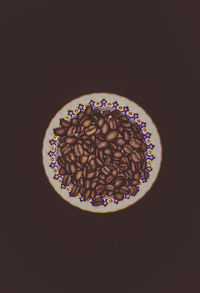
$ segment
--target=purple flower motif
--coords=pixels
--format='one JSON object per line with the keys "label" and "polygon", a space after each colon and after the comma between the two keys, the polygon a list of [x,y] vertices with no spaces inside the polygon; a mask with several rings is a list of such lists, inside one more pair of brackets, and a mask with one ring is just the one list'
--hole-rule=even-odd
{"label": "purple flower motif", "polygon": [[142,122],[140,125],[141,128],[146,127],[146,122]]}
{"label": "purple flower motif", "polygon": [[54,154],[55,156],[55,152],[57,151],[52,152],[54,151],[49,151],[48,154],[51,158]]}
{"label": "purple flower motif", "polygon": [[155,146],[156,145],[150,144],[147,146],[149,147],[147,148],[152,150]]}
{"label": "purple flower motif", "polygon": [[89,103],[90,105],[94,107],[94,105],[95,101],[93,100],[92,99]]}
{"label": "purple flower motif", "polygon": [[50,145],[56,145],[56,140],[52,139],[50,140],[49,141]]}
{"label": "purple flower motif", "polygon": [[132,117],[135,119],[133,120],[138,119],[139,116],[138,113],[134,113]]}
{"label": "purple flower motif", "polygon": [[61,185],[61,189],[66,189],[66,186],[62,184]]}
{"label": "purple flower motif", "polygon": [[78,109],[81,111],[83,111],[84,107],[84,105],[80,104],[79,103]]}
{"label": "purple flower motif", "polygon": [[54,174],[54,175],[53,179],[58,180],[60,178],[61,178],[63,177],[58,174]]}
{"label": "purple flower motif", "polygon": [[113,106],[116,110],[117,106],[119,106],[119,104],[115,101],[113,104]]}
{"label": "purple flower motif", "polygon": [[128,111],[130,111],[128,106],[127,106],[125,108],[124,106],[124,111],[125,115]]}
{"label": "purple flower motif", "polygon": [[50,162],[52,163],[48,166],[51,167],[53,170],[56,166],[56,163]]}
{"label": "purple flower motif", "polygon": [[74,115],[75,115],[73,111],[72,110],[68,110],[68,115],[72,117]]}

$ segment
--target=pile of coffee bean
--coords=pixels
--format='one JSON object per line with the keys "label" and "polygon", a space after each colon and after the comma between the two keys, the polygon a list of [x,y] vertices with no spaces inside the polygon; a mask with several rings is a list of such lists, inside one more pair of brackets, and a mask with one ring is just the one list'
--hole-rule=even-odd
{"label": "pile of coffee bean", "polygon": [[61,127],[54,129],[55,136],[59,136],[59,146],[61,155],[57,159],[60,166],[59,174],[63,176],[62,184],[66,186],[73,185],[70,195],[74,197],[81,193],[84,200],[92,199],[92,204],[97,207],[103,203],[103,197],[108,196],[114,196],[118,201],[123,200],[125,194],[136,195],[140,178],[148,179],[149,174],[146,170],[147,164],[145,154],[147,147],[143,140],[143,136],[139,125],[131,122],[127,116],[123,115],[117,110],[114,111],[94,109],[89,105],[84,112],[79,112],[76,118],[72,118],[70,122],[63,119],[59,121]]}

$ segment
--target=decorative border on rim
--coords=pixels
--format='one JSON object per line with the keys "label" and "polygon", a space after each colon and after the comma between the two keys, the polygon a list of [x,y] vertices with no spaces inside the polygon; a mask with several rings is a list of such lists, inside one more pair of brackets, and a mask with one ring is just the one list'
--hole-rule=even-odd
{"label": "decorative border on rim", "polygon": [[[151,139],[151,133],[147,131],[146,126],[146,122],[140,121],[138,113],[133,113],[130,111],[128,106],[123,107],[116,101],[112,103],[104,99],[100,100],[102,101],[97,101],[91,100],[87,105],[79,104],[77,108],[73,110],[68,110],[68,114],[60,120],[64,119],[69,120],[74,117],[80,112],[85,110],[86,106],[89,105],[93,106],[93,108],[97,109],[101,108],[102,109],[106,109],[119,110],[123,114],[129,117],[131,121],[138,124],[144,137],[144,140],[147,146],[146,156],[147,160],[147,165],[146,170],[151,173],[152,169],[152,162],[155,158],[152,151],[155,146],[151,142],[150,137]],[[61,183],[60,187],[70,193],[71,189],[73,185],[65,186],[62,184],[62,180],[63,176],[59,175],[59,168],[58,164],[56,160],[57,155],[57,151],[58,137],[52,133],[52,137],[49,141],[49,145],[50,149],[48,155],[50,158],[50,162],[49,167],[53,169],[53,179],[57,180]],[[105,207],[112,203],[118,204],[118,200],[115,199],[114,196],[105,196],[103,199],[103,204]],[[131,195],[129,194],[125,194],[123,199],[129,199]],[[78,195],[80,202],[84,201],[83,197],[82,198],[81,194]],[[140,179],[140,185],[148,180]],[[87,200],[92,204],[92,199]],[[139,192],[139,185],[138,190]]]}

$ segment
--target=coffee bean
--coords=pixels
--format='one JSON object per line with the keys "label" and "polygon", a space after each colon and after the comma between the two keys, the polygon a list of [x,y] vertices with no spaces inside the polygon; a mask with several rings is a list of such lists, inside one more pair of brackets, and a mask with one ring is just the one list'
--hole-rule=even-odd
{"label": "coffee bean", "polygon": [[114,195],[115,199],[117,199],[119,201],[123,200],[124,196],[123,194],[119,193],[115,193]]}
{"label": "coffee bean", "polygon": [[114,191],[109,191],[107,192],[108,196],[112,196],[114,193]]}
{"label": "coffee bean", "polygon": [[62,135],[59,139],[59,141],[60,143],[65,142],[65,141],[67,137],[65,134],[63,137]]}
{"label": "coffee bean", "polygon": [[139,180],[140,178],[140,173],[138,172],[134,174],[134,178],[135,180]]}
{"label": "coffee bean", "polygon": [[86,178],[87,176],[87,169],[86,165],[83,169],[83,177]]}
{"label": "coffee bean", "polygon": [[64,142],[62,142],[57,146],[62,149],[66,144],[65,140]]}
{"label": "coffee bean", "polygon": [[92,143],[92,141],[91,140],[87,140],[85,141],[87,145],[91,145]]}
{"label": "coffee bean", "polygon": [[65,134],[65,129],[61,127],[60,128],[56,128],[54,129],[54,133],[56,136],[60,136]]}
{"label": "coffee bean", "polygon": [[121,152],[117,151],[118,152],[114,152],[113,155],[115,158],[120,159],[123,155]]}
{"label": "coffee bean", "polygon": [[127,145],[124,146],[124,151],[129,154],[130,154],[134,151],[133,150],[131,146],[127,144]]}
{"label": "coffee bean", "polygon": [[71,176],[69,175],[65,175],[62,180],[62,184],[65,186],[69,186],[71,182]]}
{"label": "coffee bean", "polygon": [[141,133],[137,133],[136,136],[138,139],[142,141],[143,139],[143,134]]}
{"label": "coffee bean", "polygon": [[149,173],[146,171],[142,171],[141,174],[141,176],[143,180],[147,180],[149,177]]}
{"label": "coffee bean", "polygon": [[123,183],[123,178],[122,177],[118,177],[115,181],[115,186],[116,188],[120,187]]}
{"label": "coffee bean", "polygon": [[92,123],[93,122],[89,119],[85,119],[84,121],[83,119],[82,126],[86,128],[87,127],[89,127]]}
{"label": "coffee bean", "polygon": [[128,170],[128,165],[125,163],[121,163],[120,162],[119,167],[122,172]]}
{"label": "coffee bean", "polygon": [[88,150],[89,153],[94,153],[95,149],[95,147],[93,145],[89,147]]}
{"label": "coffee bean", "polygon": [[102,184],[98,184],[95,189],[96,190],[96,194],[99,195],[105,190],[105,186]]}
{"label": "coffee bean", "polygon": [[129,122],[123,122],[122,121],[121,126],[125,128],[130,128],[132,124]]}
{"label": "coffee bean", "polygon": [[111,112],[112,117],[114,118],[118,118],[122,115],[121,114],[119,110],[115,110]]}
{"label": "coffee bean", "polygon": [[111,155],[111,150],[107,148],[107,149],[104,150],[104,154],[107,155]]}
{"label": "coffee bean", "polygon": [[96,195],[94,190],[91,190],[90,197],[93,199],[95,196]]}
{"label": "coffee bean", "polygon": [[103,133],[104,135],[107,134],[107,133],[109,129],[109,127],[107,123],[104,123],[102,127],[101,128],[102,135]]}
{"label": "coffee bean", "polygon": [[80,194],[82,197],[85,192],[85,187],[83,185],[80,189]]}
{"label": "coffee bean", "polygon": [[75,175],[75,179],[78,180],[82,177],[83,173],[82,175],[82,170],[78,170]]}
{"label": "coffee bean", "polygon": [[78,192],[79,194],[80,187],[76,186],[74,186],[71,191],[70,194],[70,196],[74,197],[77,196]]}
{"label": "coffee bean", "polygon": [[116,171],[115,168],[112,172],[112,174],[115,178],[118,174],[117,169]]}
{"label": "coffee bean", "polygon": [[79,180],[80,187],[81,186],[83,186],[84,182],[84,180],[82,176]]}
{"label": "coffee bean", "polygon": [[68,128],[70,126],[70,122],[63,119],[60,120],[60,125],[64,128]]}
{"label": "coffee bean", "polygon": [[137,139],[134,138],[130,140],[129,144],[135,149],[139,148],[141,145],[141,141]]}
{"label": "coffee bean", "polygon": [[142,168],[140,168],[144,171],[146,169],[147,165],[146,161],[143,161],[142,166]]}
{"label": "coffee bean", "polygon": [[91,184],[91,189],[95,189],[97,185],[97,181],[93,181]]}
{"label": "coffee bean", "polygon": [[74,151],[76,156],[78,156],[78,157],[83,155],[83,146],[82,148],[81,144],[76,144],[74,147]]}
{"label": "coffee bean", "polygon": [[128,194],[129,192],[129,188],[127,186],[123,185],[122,187],[121,185],[120,192],[123,194]]}
{"label": "coffee bean", "polygon": [[106,179],[106,183],[108,183],[108,184],[113,181],[114,177],[113,175],[109,175]]}
{"label": "coffee bean", "polygon": [[140,182],[141,181],[137,180],[133,179],[132,181],[131,179],[130,185],[134,185],[137,186]]}
{"label": "coffee bean", "polygon": [[85,115],[85,113],[84,112],[79,112],[77,115],[77,117],[80,121]]}
{"label": "coffee bean", "polygon": [[93,110],[92,106],[88,106],[87,108],[86,106],[85,113],[86,115],[90,115],[93,111]]}
{"label": "coffee bean", "polygon": [[94,178],[96,174],[96,172],[90,172],[87,174],[87,178],[90,179]]}
{"label": "coffee bean", "polygon": [[139,153],[137,152],[131,154],[131,159],[135,162],[137,163],[141,161],[141,157]]}
{"label": "coffee bean", "polygon": [[95,206],[99,206],[102,205],[103,201],[102,197],[97,197],[93,200],[92,204]]}
{"label": "coffee bean", "polygon": [[88,158],[88,162],[89,162],[95,158],[95,155],[94,154],[90,154]]}
{"label": "coffee bean", "polygon": [[125,141],[129,141],[130,137],[129,133],[126,131],[125,132],[124,130],[123,135]]}
{"label": "coffee bean", "polygon": [[99,166],[103,166],[103,162],[98,158],[96,156],[96,161]]}
{"label": "coffee bean", "polygon": [[116,141],[116,144],[120,146],[124,146],[126,142],[125,141],[124,139],[120,138],[119,137]]}
{"label": "coffee bean", "polygon": [[104,185],[105,185],[105,180],[101,179],[99,179],[98,183]]}
{"label": "coffee bean", "polygon": [[73,174],[76,173],[76,168],[74,164],[71,164],[70,169]]}
{"label": "coffee bean", "polygon": [[130,195],[135,196],[138,191],[138,190],[137,186],[132,186],[130,190]]}
{"label": "coffee bean", "polygon": [[143,141],[141,145],[141,149],[144,153],[147,149],[147,147],[145,143]]}
{"label": "coffee bean", "polygon": [[80,158],[80,162],[83,164],[84,164],[88,161],[88,157],[86,155],[82,155]]}
{"label": "coffee bean", "polygon": [[108,166],[110,165],[111,161],[111,157],[109,156],[107,156],[105,160],[105,165]]}
{"label": "coffee bean", "polygon": [[78,125],[79,123],[78,119],[77,118],[73,118],[71,121],[72,125]]}
{"label": "coffee bean", "polygon": [[98,124],[99,127],[102,127],[104,123],[105,119],[103,117],[99,119]]}
{"label": "coffee bean", "polygon": [[103,118],[104,117],[108,117],[110,115],[111,111],[109,110],[104,110],[102,113]]}
{"label": "coffee bean", "polygon": [[117,125],[118,127],[116,120],[117,119],[112,119],[114,118],[110,119],[109,123],[109,127],[112,129],[117,129]]}
{"label": "coffee bean", "polygon": [[103,174],[99,174],[98,178],[99,177],[101,179],[105,180],[106,178],[107,177]]}
{"label": "coffee bean", "polygon": [[129,121],[129,118],[126,116],[121,116],[121,119],[119,120],[124,121]]}
{"label": "coffee bean", "polygon": [[73,125],[69,127],[67,131],[67,135],[70,136],[74,136],[76,132],[77,129],[75,125],[74,127]]}
{"label": "coffee bean", "polygon": [[107,134],[106,139],[108,141],[112,141],[116,139],[118,135],[118,131],[116,130],[112,130]]}
{"label": "coffee bean", "polygon": [[65,164],[65,168],[67,172],[67,173],[71,173],[71,171],[70,164],[68,163]]}
{"label": "coffee bean", "polygon": [[132,160],[131,164],[131,168],[132,172],[135,172],[136,171],[136,167],[134,162]]}
{"label": "coffee bean", "polygon": [[89,189],[91,185],[91,182],[88,178],[85,182],[85,186],[88,190]]}
{"label": "coffee bean", "polygon": [[94,159],[93,158],[90,162],[91,169],[94,170],[96,169],[96,163]]}
{"label": "coffee bean", "polygon": [[63,167],[62,166],[59,170],[59,173],[62,177],[62,175],[66,174],[66,169]]}
{"label": "coffee bean", "polygon": [[63,157],[61,156],[59,156],[57,160],[59,165],[62,167],[66,166],[65,165],[65,161]]}
{"label": "coffee bean", "polygon": [[81,169],[83,168],[83,166],[80,162],[76,161],[76,166]]}
{"label": "coffee bean", "polygon": [[91,135],[93,135],[97,130],[96,126],[94,125],[89,126],[87,129],[86,127],[85,133],[90,136]]}
{"label": "coffee bean", "polygon": [[84,194],[83,197],[84,201],[88,200],[90,196],[90,192],[92,192],[88,189],[86,189]]}
{"label": "coffee bean", "polygon": [[113,191],[115,188],[112,184],[108,184],[105,186],[107,190],[109,190]]}
{"label": "coffee bean", "polygon": [[61,151],[63,155],[65,155],[69,153],[71,151],[72,147],[73,146],[65,145],[67,146],[63,147]]}
{"label": "coffee bean", "polygon": [[117,146],[113,143],[110,143],[110,146],[113,151],[116,151],[117,150]]}
{"label": "coffee bean", "polygon": [[67,137],[66,139],[66,143],[73,144],[77,141],[76,140],[75,137]]}
{"label": "coffee bean", "polygon": [[100,149],[99,151],[98,149],[98,154],[101,161],[104,161],[104,150]]}
{"label": "coffee bean", "polygon": [[108,147],[108,142],[106,141],[101,141],[103,142],[99,142],[97,146],[100,150],[101,149]]}
{"label": "coffee bean", "polygon": [[108,166],[104,166],[101,170],[105,176],[106,175],[107,175],[111,173],[111,171]]}
{"label": "coffee bean", "polygon": [[128,158],[129,157],[123,156],[121,159],[121,163],[124,163],[128,165],[130,164],[130,162]]}
{"label": "coffee bean", "polygon": [[77,158],[76,157],[74,153],[69,153],[69,158],[70,156],[71,161],[76,161]]}

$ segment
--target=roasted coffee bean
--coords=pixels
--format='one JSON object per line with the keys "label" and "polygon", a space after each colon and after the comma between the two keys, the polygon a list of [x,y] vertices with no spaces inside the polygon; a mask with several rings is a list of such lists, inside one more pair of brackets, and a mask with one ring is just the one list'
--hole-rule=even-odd
{"label": "roasted coffee bean", "polygon": [[88,178],[85,182],[85,186],[88,190],[89,189],[91,185],[91,182]]}
{"label": "roasted coffee bean", "polygon": [[118,174],[117,169],[116,171],[115,168],[112,172],[112,174],[115,178]]}
{"label": "roasted coffee bean", "polygon": [[90,125],[87,129],[86,127],[85,133],[89,136],[94,134],[97,130],[96,126],[94,125]]}
{"label": "roasted coffee bean", "polygon": [[104,154],[107,155],[111,155],[111,150],[107,148],[107,149],[104,150]]}
{"label": "roasted coffee bean", "polygon": [[70,126],[67,131],[67,135],[70,136],[74,136],[76,132],[77,129],[76,126]]}
{"label": "roasted coffee bean", "polygon": [[83,173],[82,175],[82,170],[78,170],[75,175],[75,179],[78,180],[82,177]]}
{"label": "roasted coffee bean", "polygon": [[135,172],[136,171],[136,167],[134,162],[132,160],[131,164],[131,168],[132,172]]}
{"label": "roasted coffee bean", "polygon": [[81,144],[76,144],[74,147],[74,151],[76,156],[78,156],[78,157],[83,155],[83,146],[82,148]]}
{"label": "roasted coffee bean", "polygon": [[145,156],[144,152],[140,152],[141,159],[144,160],[145,160]]}
{"label": "roasted coffee bean", "polygon": [[137,186],[140,182],[141,181],[137,180],[133,179],[132,181],[131,179],[130,185],[134,185]]}
{"label": "roasted coffee bean", "polygon": [[141,145],[141,149],[144,153],[147,149],[147,147],[145,143],[143,141]]}
{"label": "roasted coffee bean", "polygon": [[130,137],[129,133],[126,131],[125,132],[124,130],[123,135],[125,141],[129,141]]}
{"label": "roasted coffee bean", "polygon": [[90,154],[88,158],[88,162],[89,162],[95,158],[95,155],[94,154]]}
{"label": "roasted coffee bean", "polygon": [[98,124],[99,127],[102,127],[104,123],[105,119],[103,117],[99,119]]}
{"label": "roasted coffee bean", "polygon": [[59,173],[62,177],[62,175],[66,174],[66,169],[63,167],[62,166],[59,170]]}
{"label": "roasted coffee bean", "polygon": [[70,169],[73,174],[76,173],[76,166],[73,164],[71,164]]}
{"label": "roasted coffee bean", "polygon": [[77,117],[80,121],[85,115],[85,113],[84,112],[79,112],[77,115]]}
{"label": "roasted coffee bean", "polygon": [[86,178],[87,176],[87,167],[84,167],[83,170],[83,177]]}
{"label": "roasted coffee bean", "polygon": [[129,143],[134,149],[136,149],[140,147],[141,145],[141,141],[137,139],[134,138],[130,140]]}
{"label": "roasted coffee bean", "polygon": [[113,191],[115,188],[112,184],[108,184],[105,186],[107,190],[109,190]]}
{"label": "roasted coffee bean", "polygon": [[90,172],[87,174],[87,178],[90,179],[94,178],[96,174],[96,172]]}
{"label": "roasted coffee bean", "polygon": [[104,185],[105,185],[105,180],[101,179],[99,179],[98,183]]}
{"label": "roasted coffee bean", "polygon": [[106,178],[107,177],[103,174],[99,174],[98,178],[99,177],[101,179],[105,180]]}
{"label": "roasted coffee bean", "polygon": [[94,159],[93,158],[90,162],[91,169],[94,170],[96,169],[96,163]]}
{"label": "roasted coffee bean", "polygon": [[123,127],[119,126],[121,127],[118,127],[119,132],[122,133],[124,131]]}
{"label": "roasted coffee bean", "polygon": [[62,135],[59,139],[59,141],[60,143],[65,142],[65,141],[67,137],[65,134],[63,137]]}
{"label": "roasted coffee bean", "polygon": [[122,121],[121,126],[125,128],[130,128],[132,124],[131,123],[127,121],[128,122],[123,122]]}
{"label": "roasted coffee bean", "polygon": [[81,186],[83,186],[84,182],[84,180],[82,176],[79,180],[80,187]]}
{"label": "roasted coffee bean", "polygon": [[128,157],[123,156],[121,159],[121,163],[124,163],[128,165],[130,164]]}
{"label": "roasted coffee bean", "polygon": [[105,160],[105,165],[108,166],[110,165],[111,161],[111,157],[109,156],[107,156]]}
{"label": "roasted coffee bean", "polygon": [[87,127],[89,127],[92,123],[93,122],[89,119],[85,119],[85,121],[84,119],[81,125],[86,128]]}
{"label": "roasted coffee bean", "polygon": [[81,169],[83,168],[83,165],[79,162],[77,161],[75,162],[77,167]]}
{"label": "roasted coffee bean", "polygon": [[116,151],[117,150],[117,146],[113,143],[110,143],[110,146],[113,151]]}
{"label": "roasted coffee bean", "polygon": [[119,138],[116,140],[116,144],[119,146],[124,146],[126,142],[125,141],[124,139],[120,138]]}
{"label": "roasted coffee bean", "polygon": [[110,119],[109,123],[109,127],[112,129],[117,129],[118,125],[117,126],[117,121],[116,120],[112,118],[113,119]]}
{"label": "roasted coffee bean", "polygon": [[118,131],[116,130],[112,130],[107,134],[106,139],[108,141],[112,141],[116,139],[118,135]]}
{"label": "roasted coffee bean", "polygon": [[108,196],[112,196],[114,193],[114,191],[110,191],[110,190],[107,192]]}
{"label": "roasted coffee bean", "polygon": [[133,175],[135,176],[133,176],[135,180],[139,180],[140,178],[140,173],[138,172]]}
{"label": "roasted coffee bean", "polygon": [[138,190],[137,186],[132,186],[130,190],[130,195],[135,196]]}
{"label": "roasted coffee bean", "polygon": [[103,201],[102,197],[97,197],[93,200],[92,204],[95,206],[99,206],[102,205]]}
{"label": "roasted coffee bean", "polygon": [[82,197],[85,192],[85,187],[83,185],[80,189],[80,194]]}
{"label": "roasted coffee bean", "polygon": [[115,200],[116,199],[119,201],[123,200],[124,196],[123,194],[119,193],[114,193]]}
{"label": "roasted coffee bean", "polygon": [[117,118],[118,118],[122,115],[121,114],[119,110],[115,110],[111,112],[112,117]]}
{"label": "roasted coffee bean", "polygon": [[88,189],[86,189],[83,196],[84,201],[88,200],[90,196],[91,191]]}
{"label": "roasted coffee bean", "polygon": [[63,167],[65,166],[65,161],[63,157],[61,156],[59,156],[57,160],[60,166]]}
{"label": "roasted coffee bean", "polygon": [[74,186],[71,191],[70,194],[70,196],[74,197],[77,196],[78,192],[79,194],[80,187],[76,186]]}
{"label": "roasted coffee bean", "polygon": [[88,150],[89,153],[94,153],[95,149],[95,147],[93,145],[89,147]]}
{"label": "roasted coffee bean", "polygon": [[99,166],[103,166],[104,165],[102,161],[98,158],[96,156],[96,162]]}
{"label": "roasted coffee bean", "polygon": [[88,157],[86,155],[82,155],[80,158],[80,162],[83,164],[84,164],[88,161]]}
{"label": "roasted coffee bean", "polygon": [[131,170],[127,170],[127,177],[131,179],[132,177],[133,179],[133,172]]}
{"label": "roasted coffee bean", "polygon": [[78,119],[77,118],[73,118],[71,121],[72,125],[78,125],[79,123]]}
{"label": "roasted coffee bean", "polygon": [[144,171],[146,169],[147,165],[146,161],[144,161],[143,160],[141,169]]}
{"label": "roasted coffee bean", "polygon": [[113,161],[113,167],[117,169],[119,165],[119,161]]}
{"label": "roasted coffee bean", "polygon": [[61,151],[63,154],[64,155],[68,154],[71,150],[72,148],[72,146],[66,145],[67,146],[63,147]]}
{"label": "roasted coffee bean", "polygon": [[98,154],[101,161],[104,161],[104,150],[100,149],[99,151],[98,149]]}
{"label": "roasted coffee bean", "polygon": [[123,178],[122,177],[118,177],[115,181],[115,186],[116,188],[120,187],[123,183]]}
{"label": "roasted coffee bean", "polygon": [[124,146],[124,151],[129,154],[130,154],[134,151],[133,150],[131,146],[127,144],[127,145]]}
{"label": "roasted coffee bean", "polygon": [[113,155],[115,159],[120,159],[123,155],[124,154],[118,151],[116,152],[114,152]]}
{"label": "roasted coffee bean", "polygon": [[96,194],[99,195],[105,190],[105,186],[102,184],[98,184],[95,189],[96,190]]}
{"label": "roasted coffee bean", "polygon": [[106,141],[101,141],[103,142],[99,142],[97,146],[99,149],[107,148],[108,146],[108,142]]}
{"label": "roasted coffee bean", "polygon": [[97,181],[93,181],[91,184],[91,189],[95,189],[97,185]]}
{"label": "roasted coffee bean", "polygon": [[102,113],[103,118],[104,117],[108,117],[111,113],[111,111],[109,110],[104,110]]}
{"label": "roasted coffee bean", "polygon": [[68,128],[70,126],[70,122],[63,119],[60,120],[60,125],[64,128]]}
{"label": "roasted coffee bean", "polygon": [[111,171],[108,166],[104,166],[101,170],[103,173],[103,174],[107,176],[107,175],[111,173]]}
{"label": "roasted coffee bean", "polygon": [[92,143],[92,141],[91,140],[87,140],[85,141],[87,145],[91,145]]}
{"label": "roasted coffee bean", "polygon": [[129,188],[127,186],[123,185],[122,187],[121,185],[120,192],[120,193],[124,194],[128,194],[129,192]]}
{"label": "roasted coffee bean", "polygon": [[142,141],[143,137],[142,133],[137,133],[136,136],[140,141],[141,139]]}
{"label": "roasted coffee bean", "polygon": [[142,171],[141,174],[141,176],[143,180],[147,180],[149,177],[149,173],[146,171]]}
{"label": "roasted coffee bean", "polygon": [[125,163],[121,163],[120,162],[119,167],[122,172],[128,170],[128,165]]}
{"label": "roasted coffee bean", "polygon": [[113,175],[109,175],[106,179],[106,183],[108,184],[113,181],[114,177]]}
{"label": "roasted coffee bean", "polygon": [[65,129],[61,127],[60,128],[56,128],[54,129],[54,133],[56,136],[60,136],[65,134]]}
{"label": "roasted coffee bean", "polygon": [[77,159],[74,153],[69,153],[69,158],[70,156],[71,161],[76,161]]}
{"label": "roasted coffee bean", "polygon": [[62,180],[62,184],[65,186],[69,186],[71,182],[71,176],[69,175],[65,175]]}
{"label": "roasted coffee bean", "polygon": [[141,161],[141,157],[139,153],[137,152],[131,154],[131,159],[135,162],[137,163]]}
{"label": "roasted coffee bean", "polygon": [[91,190],[90,197],[93,199],[95,196],[96,195],[94,190]]}
{"label": "roasted coffee bean", "polygon": [[66,144],[65,140],[64,142],[62,142],[57,146],[62,149]]}
{"label": "roasted coffee bean", "polygon": [[121,119],[119,120],[124,122],[125,121],[129,121],[129,118],[126,116],[123,115],[119,118]]}
{"label": "roasted coffee bean", "polygon": [[83,143],[82,146],[84,150],[88,150],[88,145],[85,143]]}
{"label": "roasted coffee bean", "polygon": [[102,127],[101,128],[102,135],[103,133],[104,135],[107,134],[107,133],[109,129],[109,127],[107,123],[104,123]]}
{"label": "roasted coffee bean", "polygon": [[90,115],[93,111],[93,110],[92,106],[88,106],[87,108],[86,106],[85,113],[86,115]]}

